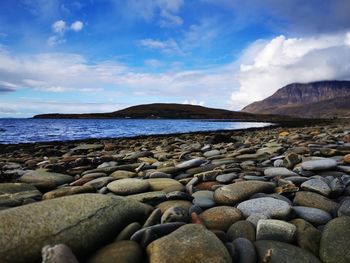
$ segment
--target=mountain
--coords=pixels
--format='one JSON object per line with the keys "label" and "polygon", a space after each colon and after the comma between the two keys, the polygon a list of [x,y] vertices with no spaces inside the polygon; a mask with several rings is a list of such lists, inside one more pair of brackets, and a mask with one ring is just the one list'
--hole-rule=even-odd
{"label": "mountain", "polygon": [[271,96],[261,101],[255,102],[243,108],[241,111],[249,113],[274,114],[286,115],[298,117],[315,118],[349,117],[350,117],[350,81],[317,81],[319,82],[303,83],[293,83],[281,88]]}
{"label": "mountain", "polygon": [[57,114],[59,113],[35,115],[33,118],[39,119],[47,119],[51,118],[58,119],[71,119],[76,118],[80,119],[93,118],[120,118],[143,119],[229,119],[259,121],[272,121],[281,119],[281,116],[276,116],[252,114],[251,113],[232,111],[228,110],[211,108],[200,106],[184,104],[176,104],[157,103],[153,104],[148,104],[129,107],[118,111],[107,113],[70,114]]}

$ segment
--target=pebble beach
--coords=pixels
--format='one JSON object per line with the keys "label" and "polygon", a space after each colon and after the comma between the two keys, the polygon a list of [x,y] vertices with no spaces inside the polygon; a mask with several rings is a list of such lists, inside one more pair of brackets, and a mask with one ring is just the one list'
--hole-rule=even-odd
{"label": "pebble beach", "polygon": [[100,139],[80,141],[0,145],[0,263],[17,262],[74,263],[80,262],[99,263],[119,262],[136,263],[150,262],[155,263],[190,262],[227,263],[231,262],[246,263],[303,262],[350,263],[350,122],[346,120],[336,120],[328,123],[307,125],[299,127],[269,127],[244,130],[111,139]]}

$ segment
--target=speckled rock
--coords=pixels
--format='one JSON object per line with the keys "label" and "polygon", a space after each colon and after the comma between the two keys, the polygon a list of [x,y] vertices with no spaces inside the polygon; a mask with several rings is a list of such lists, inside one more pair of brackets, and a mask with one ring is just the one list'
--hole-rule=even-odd
{"label": "speckled rock", "polygon": [[95,253],[88,261],[88,263],[113,263],[117,262],[120,263],[138,263],[142,262],[143,254],[142,249],[139,244],[134,241],[126,240],[125,241],[121,241],[114,243],[112,243],[102,248]]}
{"label": "speckled rock", "polygon": [[47,170],[38,169],[38,170],[31,171],[26,173],[21,177],[19,179],[20,182],[27,183],[36,186],[38,189],[49,190],[55,189],[58,186],[67,183],[71,183],[74,179],[72,176],[64,174],[49,172],[45,171]]}
{"label": "speckled rock", "polygon": [[39,200],[43,197],[41,193],[35,186],[27,184],[21,183],[1,183],[0,186],[0,207],[10,207],[17,206],[23,204],[24,201],[29,198],[32,199]]}
{"label": "speckled rock", "polygon": [[321,263],[319,259],[310,252],[293,245],[286,243],[277,241],[267,240],[262,240],[254,242],[257,251],[259,262],[278,263]]}
{"label": "speckled rock", "polygon": [[294,226],[294,225],[281,220],[269,219],[265,219],[267,220],[261,219],[263,220],[259,220],[257,225],[256,240],[274,240],[288,243],[292,243],[294,241],[296,230],[296,226]]}
{"label": "speckled rock", "polygon": [[331,189],[327,183],[320,179],[311,179],[301,184],[301,187],[303,190],[315,192],[321,194],[325,196],[329,196],[330,192],[331,194]]}
{"label": "speckled rock", "polygon": [[283,167],[272,167],[264,170],[264,174],[266,178],[273,178],[278,176],[279,177],[283,177],[296,176],[298,175],[294,172]]}
{"label": "speckled rock", "polygon": [[173,263],[177,262],[188,263],[196,262],[207,263],[226,263],[233,262],[227,250],[222,242],[211,232],[201,225],[197,224],[189,224],[179,228],[172,233],[153,242],[147,246],[147,252],[149,261],[153,263]]}
{"label": "speckled rock", "polygon": [[229,227],[234,223],[241,219],[242,216],[240,211],[236,208],[235,208],[228,206],[218,206],[214,207],[204,211],[200,216],[204,222],[204,223],[208,229],[213,229],[222,230],[226,232]]}
{"label": "speckled rock", "polygon": [[321,225],[325,224],[332,219],[331,215],[325,211],[317,208],[306,207],[302,206],[293,206],[293,209],[297,217],[301,218],[315,225]]}
{"label": "speckled rock", "polygon": [[248,221],[244,220],[240,220],[232,224],[229,228],[227,232],[228,237],[231,242],[237,238],[244,238],[249,240],[253,242],[256,238],[256,233],[254,225]]}
{"label": "speckled rock", "polygon": [[245,181],[243,182],[239,182],[224,186],[217,189],[214,193],[214,199],[217,204],[224,205],[234,205],[239,202],[248,199],[252,195],[256,193],[263,192],[268,193],[273,192],[275,186],[273,183],[256,181]]}
{"label": "speckled rock", "polygon": [[301,166],[304,170],[313,171],[328,170],[336,167],[337,166],[337,162],[335,160],[331,159],[321,159],[319,160],[314,160],[306,161],[301,163]]}
{"label": "speckled rock", "polygon": [[264,214],[272,218],[280,219],[284,219],[288,217],[288,216],[292,210],[291,206],[287,202],[269,197],[265,197],[261,198],[258,198],[245,201],[239,204],[237,207],[242,213],[244,217],[247,217],[253,214],[259,213]]}
{"label": "speckled rock", "polygon": [[145,192],[150,188],[150,184],[147,181],[139,179],[130,178],[126,178],[126,179],[115,180],[107,185],[107,188],[114,193],[118,195],[130,195]]}
{"label": "speckled rock", "polygon": [[79,263],[75,256],[69,247],[63,244],[58,244],[56,245],[48,245],[43,247],[42,250],[42,263]]}
{"label": "speckled rock", "polygon": [[0,257],[3,263],[12,262],[39,262],[40,256],[41,248],[48,244],[63,243],[70,247],[76,256],[83,256],[89,253],[101,245],[112,240],[115,236],[115,231],[120,230],[127,224],[136,221],[145,219],[150,211],[149,207],[137,202],[126,201],[124,198],[97,194],[78,194],[80,195],[67,196],[9,209],[0,212]]}
{"label": "speckled rock", "polygon": [[318,208],[323,210],[331,214],[335,213],[338,207],[337,203],[327,198],[322,195],[312,192],[302,191],[296,193],[294,200],[294,202],[296,205],[309,207]]}
{"label": "speckled rock", "polygon": [[350,262],[350,249],[349,251],[350,243],[350,217],[346,216],[341,216],[330,221],[326,226],[322,234],[319,253],[322,262],[327,263],[346,263]]}

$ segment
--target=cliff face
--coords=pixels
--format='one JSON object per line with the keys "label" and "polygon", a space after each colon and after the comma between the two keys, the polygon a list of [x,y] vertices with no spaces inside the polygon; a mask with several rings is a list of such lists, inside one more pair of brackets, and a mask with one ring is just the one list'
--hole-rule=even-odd
{"label": "cliff face", "polygon": [[289,115],[293,116],[315,118],[324,117],[328,118],[333,117],[350,117],[350,81],[321,81],[304,84],[294,83],[286,86],[280,89],[271,96],[261,101],[255,102],[247,106],[242,109],[243,112],[269,114],[274,114]]}

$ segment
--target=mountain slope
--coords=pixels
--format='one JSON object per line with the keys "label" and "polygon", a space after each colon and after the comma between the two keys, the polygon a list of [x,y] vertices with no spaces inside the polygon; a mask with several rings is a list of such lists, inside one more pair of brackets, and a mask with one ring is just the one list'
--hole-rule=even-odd
{"label": "mountain slope", "polygon": [[243,108],[242,112],[254,113],[287,115],[299,117],[317,118],[346,117],[350,117],[350,81],[321,81],[304,84],[294,83],[286,86],[280,89],[271,96],[261,101],[255,102]]}

